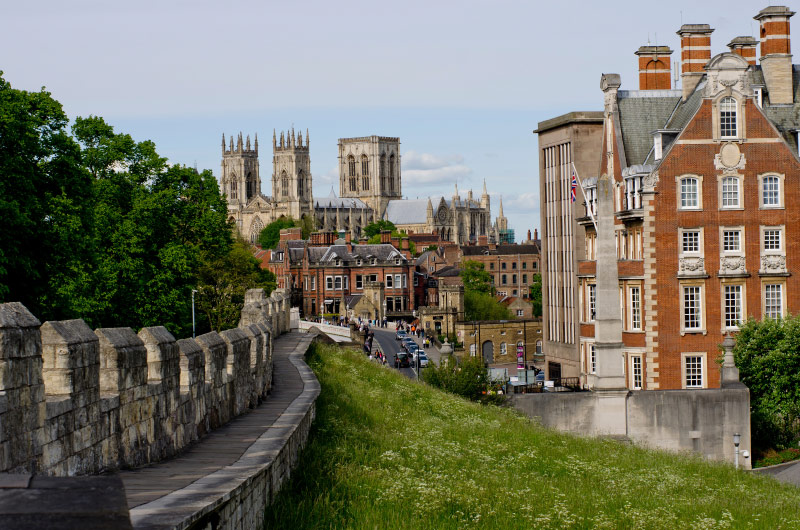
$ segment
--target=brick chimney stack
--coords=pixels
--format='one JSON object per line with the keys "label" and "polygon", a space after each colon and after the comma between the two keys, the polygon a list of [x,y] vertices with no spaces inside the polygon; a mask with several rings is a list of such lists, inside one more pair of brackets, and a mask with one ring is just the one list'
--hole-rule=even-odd
{"label": "brick chimney stack", "polygon": [[668,46],[642,46],[635,53],[639,58],[639,90],[669,90],[671,87],[671,73],[670,56],[673,52]]}
{"label": "brick chimney stack", "polygon": [[750,65],[756,65],[756,49],[758,42],[753,37],[747,36],[740,36],[733,39],[728,45],[730,52],[739,55],[745,59]]}
{"label": "brick chimney stack", "polygon": [[705,72],[704,68],[711,57],[711,50],[710,35],[714,30],[707,24],[684,24],[677,33],[681,38],[681,77],[682,93],[684,101],[693,92]]}
{"label": "brick chimney stack", "polygon": [[538,229],[534,229],[534,239],[535,241],[539,239],[538,233]]}
{"label": "brick chimney stack", "polygon": [[392,239],[391,235],[391,231],[387,230],[382,230],[380,234],[381,238],[380,237],[380,242],[383,244],[391,244]]}
{"label": "brick chimney stack", "polygon": [[760,61],[765,81],[770,104],[793,104],[792,61],[790,38],[790,24],[789,20],[795,13],[785,6],[770,6],[763,9],[753,18],[760,22],[760,36],[761,56]]}

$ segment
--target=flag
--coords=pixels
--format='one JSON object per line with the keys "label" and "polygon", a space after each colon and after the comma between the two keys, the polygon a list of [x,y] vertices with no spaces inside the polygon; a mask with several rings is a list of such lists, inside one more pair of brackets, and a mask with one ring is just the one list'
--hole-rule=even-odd
{"label": "flag", "polygon": [[576,193],[578,184],[577,177],[575,172],[574,169],[572,173],[571,186],[571,202],[575,203],[577,196],[576,198]]}

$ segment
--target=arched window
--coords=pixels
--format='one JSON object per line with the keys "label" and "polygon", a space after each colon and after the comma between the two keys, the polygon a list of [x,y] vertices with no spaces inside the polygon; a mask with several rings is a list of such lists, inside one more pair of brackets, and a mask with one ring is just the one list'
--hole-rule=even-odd
{"label": "arched window", "polygon": [[349,188],[351,192],[353,192],[357,191],[357,181],[355,176],[351,176],[349,179]]}
{"label": "arched window", "polygon": [[390,157],[389,162],[389,179],[393,179],[395,175],[395,156],[393,153]]}
{"label": "arched window", "polygon": [[297,180],[297,197],[302,198],[304,195],[303,191],[304,189],[304,182],[305,176],[303,170],[299,170]]}
{"label": "arched window", "polygon": [[379,173],[380,177],[383,178],[386,176],[386,156],[385,154],[381,154],[380,158]]}
{"label": "arched window", "polygon": [[739,183],[739,178],[730,176],[722,178],[722,208],[736,208],[740,206]]}
{"label": "arched window", "polygon": [[288,176],[285,170],[281,174],[281,195],[286,198],[289,194],[289,181]]}
{"label": "arched window", "polygon": [[233,199],[237,199],[237,184],[235,180],[230,181],[230,198]]}
{"label": "arched window", "polygon": [[369,178],[369,176],[363,176],[362,179],[362,190],[367,191],[370,189]]}
{"label": "arched window", "polygon": [[369,161],[367,155],[363,154],[361,157],[361,173],[364,177],[369,175]]}
{"label": "arched window", "polygon": [[356,174],[356,168],[355,157],[351,155],[348,158],[348,166],[349,176],[354,177]]}
{"label": "arched window", "polygon": [[719,105],[720,117],[720,136],[723,138],[735,138],[738,136],[737,111],[737,105],[736,100],[732,97],[726,97],[721,100]]}
{"label": "arched window", "polygon": [[264,227],[263,223],[258,216],[253,221],[251,225],[250,236],[250,240],[251,244],[255,244],[258,242],[259,236]]}
{"label": "arched window", "polygon": [[780,206],[780,179],[776,176],[765,176],[762,180],[762,205],[765,207],[776,206]]}
{"label": "arched window", "polygon": [[252,176],[252,173],[248,173],[246,179],[246,199],[248,200],[252,198],[255,194],[255,181]]}
{"label": "arched window", "polygon": [[685,177],[680,180],[680,203],[682,208],[696,208],[699,206],[698,195],[698,180],[693,177]]}

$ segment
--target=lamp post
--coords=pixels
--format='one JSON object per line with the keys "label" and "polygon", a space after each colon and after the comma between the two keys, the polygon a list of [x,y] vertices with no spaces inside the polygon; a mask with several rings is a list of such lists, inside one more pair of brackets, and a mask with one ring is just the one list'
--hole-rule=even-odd
{"label": "lamp post", "polygon": [[198,291],[196,289],[192,289],[191,291],[192,309],[192,321],[193,335],[192,333],[193,338],[195,338],[196,332],[195,309],[195,295]]}
{"label": "lamp post", "polygon": [[733,440],[735,448],[735,469],[739,469],[739,448],[741,436],[738,432],[733,435]]}

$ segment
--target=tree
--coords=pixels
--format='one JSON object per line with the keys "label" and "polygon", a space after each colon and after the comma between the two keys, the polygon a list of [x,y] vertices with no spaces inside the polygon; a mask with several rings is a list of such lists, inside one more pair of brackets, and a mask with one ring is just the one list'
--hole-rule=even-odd
{"label": "tree", "polygon": [[491,383],[482,359],[478,357],[467,357],[459,363],[452,357],[443,358],[439,366],[432,364],[422,372],[424,381],[433,386],[461,396],[474,401],[485,400]]}
{"label": "tree", "polygon": [[491,295],[494,290],[492,286],[492,275],[488,272],[484,270],[484,264],[473,260],[466,260],[461,263],[461,270],[460,275],[464,284],[465,292],[476,292]]}
{"label": "tree", "polygon": [[306,240],[309,239],[311,233],[317,231],[317,223],[315,218],[312,213],[312,215],[308,215],[304,214],[301,218],[300,222],[300,226],[302,230],[302,238]]}
{"label": "tree", "polygon": [[259,236],[259,244],[265,249],[272,249],[276,248],[280,240],[280,230],[283,229],[297,227],[298,225],[296,221],[290,217],[280,217],[280,218],[268,224],[261,232]]}
{"label": "tree", "polygon": [[31,92],[15,89],[3,78],[0,70],[0,217],[4,225],[0,233],[0,301],[20,301],[42,320],[64,318],[74,313],[74,307],[80,307],[86,283],[78,287],[64,281],[71,277],[85,278],[92,268],[92,241],[84,235],[92,231],[92,194],[91,177],[82,166],[80,148],[66,132],[67,118],[60,104],[47,91]]}
{"label": "tree", "polygon": [[380,235],[381,231],[387,230],[393,232],[397,232],[396,226],[390,221],[386,220],[379,220],[374,222],[367,225],[364,229],[364,233],[368,239],[370,239],[377,235]]}
{"label": "tree", "polygon": [[752,437],[754,446],[762,449],[795,447],[800,437],[800,315],[784,319],[757,321],[752,318],[740,327],[733,353],[743,383],[750,389]]}
{"label": "tree", "polygon": [[267,295],[276,288],[276,276],[268,270],[260,268],[259,261],[253,257],[249,245],[241,239],[237,239],[229,253],[221,257],[205,262],[200,270],[197,297],[198,308],[206,315],[211,329],[219,331],[237,326],[244,301],[245,290],[252,288],[264,288]]}
{"label": "tree", "polygon": [[465,320],[509,320],[514,318],[510,310],[491,295],[485,293],[465,290]]}
{"label": "tree", "polygon": [[542,317],[542,279],[541,274],[535,273],[533,276],[533,281],[529,287],[529,294],[531,303],[533,307],[533,317]]}

